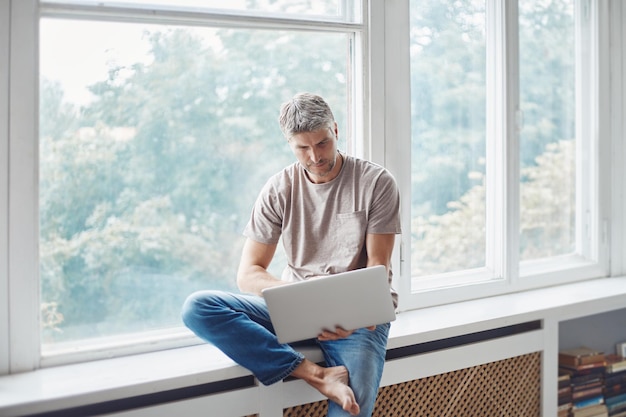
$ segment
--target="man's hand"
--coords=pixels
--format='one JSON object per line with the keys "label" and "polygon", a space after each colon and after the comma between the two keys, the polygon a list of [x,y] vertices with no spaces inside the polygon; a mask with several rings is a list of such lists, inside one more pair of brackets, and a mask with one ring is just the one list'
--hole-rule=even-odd
{"label": "man's hand", "polygon": [[[329,330],[324,330],[318,337],[318,341],[329,341],[336,340],[349,337],[355,330],[346,330],[340,327],[336,327],[335,331],[333,332]],[[376,328],[376,326],[370,326],[366,328],[373,332]]]}

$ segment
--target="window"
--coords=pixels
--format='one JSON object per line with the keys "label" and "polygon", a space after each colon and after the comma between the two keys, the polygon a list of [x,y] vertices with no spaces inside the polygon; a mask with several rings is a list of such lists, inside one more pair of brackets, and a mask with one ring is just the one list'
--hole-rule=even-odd
{"label": "window", "polygon": [[486,21],[484,1],[457,2],[449,1],[413,1],[411,5],[411,157],[411,273],[415,278],[485,267],[486,244],[485,239],[486,89]]}
{"label": "window", "polygon": [[575,80],[576,64],[574,0],[564,1],[530,1],[520,2],[519,18],[520,68],[520,105],[523,116],[523,124],[520,134],[520,259],[526,261],[576,253],[576,219],[582,220],[576,212],[576,103]]}
{"label": "window", "polygon": [[411,241],[410,260],[413,291],[442,290],[412,305],[426,305],[562,281],[566,270],[580,278],[604,275],[607,267],[594,254],[598,247],[598,207],[585,202],[595,201],[593,160],[581,154],[594,146],[596,139],[585,126],[592,126],[597,111],[582,99],[593,86],[590,78],[578,83],[576,78],[589,76],[589,57],[582,54],[588,48],[579,43],[594,30],[588,19],[588,2],[571,0],[525,1],[518,5],[480,0],[454,1],[411,1],[410,5],[411,100]]}
{"label": "window", "polygon": [[[404,310],[608,275],[609,253],[624,253],[620,242],[610,247],[610,216],[622,213],[620,200],[610,200],[610,193],[626,194],[605,163],[611,149],[607,139],[609,83],[608,61],[607,9],[590,0],[534,0],[515,2],[488,0],[416,0],[359,2],[346,0],[81,2],[73,1],[0,0],[0,59],[0,83],[9,87],[0,98],[0,283],[7,291],[0,294],[0,373],[12,373],[52,365],[186,345],[197,342],[178,322],[180,305],[187,294],[201,287],[233,289],[244,224],[260,187],[270,174],[293,160],[276,123],[280,103],[297,91],[313,90],[328,98],[339,121],[341,145],[349,152],[386,165],[395,174],[402,191],[403,234],[394,256],[394,277]],[[617,138],[611,146],[621,152]],[[281,269],[280,258],[271,267]]]}
{"label": "window", "polygon": [[[141,8],[126,9],[78,7],[52,3],[43,6],[45,16],[40,20],[39,239],[42,355],[52,363],[67,353],[100,348],[105,344],[129,344],[129,340],[161,338],[181,326],[180,309],[187,294],[206,288],[236,291],[235,279],[243,238],[241,234],[259,190],[270,175],[294,161],[277,123],[279,105],[298,91],[315,91],[329,100],[339,124],[342,146],[350,146],[355,117],[348,117],[356,78],[353,68],[360,27],[337,29],[334,20],[352,21],[356,17],[334,2],[311,2],[287,0],[270,4],[263,2],[229,3],[229,7],[263,11],[268,21],[255,25],[248,16],[220,15],[216,8],[211,15],[193,14],[194,24],[168,23],[168,8],[158,9],[162,16],[150,22]],[[306,20],[303,9],[316,11],[305,32],[294,27],[290,15]],[[271,266],[279,276],[283,266],[279,255]],[[103,20],[105,11],[114,15]]]}

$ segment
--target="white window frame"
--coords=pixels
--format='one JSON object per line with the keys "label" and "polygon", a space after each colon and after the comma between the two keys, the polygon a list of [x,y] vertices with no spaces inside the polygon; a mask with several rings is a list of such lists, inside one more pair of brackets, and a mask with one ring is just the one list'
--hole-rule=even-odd
{"label": "white window frame", "polygon": [[609,241],[607,225],[610,214],[610,186],[611,182],[610,165],[598,163],[609,154],[604,153],[609,149],[610,138],[609,95],[608,26],[608,8],[606,3],[589,0],[583,0],[577,3],[576,18],[580,23],[576,29],[576,45],[578,57],[576,67],[577,95],[581,94],[576,103],[576,133],[577,137],[576,160],[577,183],[576,196],[577,227],[576,234],[576,246],[581,254],[564,256],[537,261],[522,262],[520,266],[520,275],[523,279],[522,285],[529,288],[545,285],[546,281],[556,284],[609,275]]}
{"label": "white window frame", "polygon": [[[610,28],[610,50],[604,54],[605,60],[599,64],[600,69],[610,65],[610,72],[603,71],[600,76],[607,80],[611,79],[611,85],[607,87],[612,92],[610,106],[611,114],[610,127],[611,145],[604,152],[609,152],[610,156],[601,155],[611,161],[610,175],[612,188],[611,209],[611,217],[602,224],[604,234],[611,243],[610,252],[610,261],[611,275],[616,276],[626,274],[626,163],[626,139],[626,47],[625,43],[626,35],[625,25],[626,19],[626,5],[621,1],[613,1],[610,5],[610,11],[602,11],[610,16],[607,26]],[[605,57],[615,57],[609,60]]]}
{"label": "white window frame", "polygon": [[[609,239],[611,180],[610,164],[597,162],[609,158],[610,142],[608,32],[608,4],[602,1],[582,0],[576,4],[576,19],[582,23],[577,26],[576,41],[578,52],[576,72],[577,86],[577,173],[577,213],[577,249],[581,254],[520,262],[519,257],[520,192],[519,129],[523,127],[523,116],[519,107],[519,52],[518,7],[515,1],[486,0],[487,29],[487,98],[487,193],[486,202],[487,224],[486,267],[421,278],[411,286],[410,233],[403,234],[399,258],[400,273],[395,282],[400,291],[400,307],[402,311],[595,278],[609,276]],[[386,131],[387,166],[396,167],[402,195],[410,195],[410,155],[405,150],[410,148],[410,120],[396,120],[403,126],[390,126]],[[387,7],[394,30],[405,33],[406,42],[386,50],[386,79],[391,86],[394,79],[409,81],[407,57],[409,25],[409,0],[401,6]],[[387,93],[387,116],[384,121],[389,124],[395,114],[391,109],[411,105],[406,92],[389,89]],[[402,206],[404,231],[410,231],[410,206],[406,197]],[[394,145],[390,141],[402,141]]]}
{"label": "white window frame", "polygon": [[33,369],[38,366],[39,346],[38,246],[37,187],[38,178],[37,155],[38,75],[37,22],[38,14],[36,1],[13,1],[7,1],[9,10],[9,57],[8,62],[9,86],[8,90],[9,106],[7,111],[8,127],[8,229],[8,307],[7,311],[8,321],[9,361],[3,367],[14,373]]}
{"label": "white window frame", "polygon": [[[29,371],[37,368],[171,348],[198,343],[198,339],[185,329],[131,336],[113,345],[93,344],[41,358],[39,325],[38,218],[38,89],[39,82],[38,59],[38,30],[40,17],[54,16],[63,18],[142,22],[167,24],[203,25],[285,30],[310,30],[332,32],[353,33],[351,80],[352,89],[348,93],[348,101],[353,119],[348,121],[347,131],[349,152],[369,159],[371,150],[364,145],[370,142],[364,115],[369,100],[367,84],[368,34],[364,22],[349,23],[331,19],[321,20],[317,17],[272,16],[260,13],[190,10],[176,11],[164,7],[120,6],[105,6],[95,2],[82,2],[78,4],[48,3],[31,0],[0,0],[0,11],[10,11],[4,14],[0,36],[0,57],[8,56],[0,62],[0,83],[8,85],[9,94],[0,98],[0,120],[8,129],[0,131],[0,151],[6,150],[0,160],[3,164],[0,173],[0,226],[7,225],[7,233],[0,237],[1,259],[0,284],[9,290],[3,294],[0,315],[0,374]],[[343,0],[342,9],[347,13],[354,13],[354,2]],[[364,20],[369,16],[366,3],[363,12]],[[364,137],[359,142],[353,137]]]}
{"label": "white window frame", "polygon": [[[609,103],[609,67],[620,75],[626,63],[609,61],[608,35],[610,14],[608,2],[603,0],[585,0],[578,13],[588,17],[583,46],[590,55],[589,65],[578,68],[580,82],[589,87],[587,107],[577,109],[587,115],[578,128],[591,138],[584,149],[595,158],[613,163],[595,164],[587,174],[590,181],[578,193],[593,192],[593,199],[582,200],[598,202],[589,207],[596,213],[589,218],[591,240],[585,255],[593,260],[561,259],[556,262],[534,262],[517,267],[519,223],[518,217],[519,173],[515,137],[519,117],[517,92],[513,74],[504,70],[517,62],[516,6],[508,1],[488,0],[490,16],[502,16],[501,20],[490,20],[491,28],[503,36],[488,39],[489,47],[506,52],[507,59],[493,63],[494,77],[487,92],[494,97],[496,118],[490,120],[490,141],[506,133],[510,141],[492,143],[494,172],[503,173],[489,184],[506,198],[488,200],[488,209],[495,220],[488,230],[491,241],[485,270],[466,271],[450,278],[464,284],[418,292],[411,288],[410,265],[410,153],[406,152],[411,140],[410,100],[409,19],[409,0],[366,0],[363,12],[364,23],[358,25],[355,45],[355,77],[352,105],[355,115],[353,131],[352,153],[385,165],[395,175],[403,197],[401,203],[403,234],[398,237],[393,257],[395,287],[400,292],[400,311],[608,275],[610,253],[612,274],[626,273],[626,222],[623,212],[626,207],[626,170],[623,166],[626,151],[621,134],[624,130],[617,117],[609,118],[609,104],[626,114],[620,97]],[[38,276],[38,133],[38,24],[41,10],[38,0],[0,0],[0,91],[9,91],[0,95],[0,374],[28,371],[39,367],[167,348],[192,343],[188,333],[155,335],[155,339],[129,340],[126,346],[101,347],[82,354],[69,354],[60,358],[40,359]],[[188,21],[196,14],[171,15],[163,11],[161,17],[169,23]],[[322,24],[292,20],[288,23],[301,30],[303,24],[315,28]],[[86,14],[89,8],[66,8],[67,15]],[[511,155],[498,165],[494,163],[502,153]],[[205,23],[214,16],[205,13],[197,23]],[[251,18],[248,23],[263,26],[263,22]],[[626,92],[626,81],[620,81],[620,92]],[[342,30],[351,24],[337,23],[335,27]],[[140,18],[143,13],[137,12],[132,18]],[[287,23],[282,18],[273,23]],[[501,25],[506,17],[510,24]]]}
{"label": "white window frame", "polygon": [[[9,370],[9,322],[9,313],[8,308],[9,304],[8,257],[8,227],[9,223],[8,212],[9,144],[8,140],[9,134],[9,94],[0,93],[0,100],[0,375],[7,374]],[[8,68],[10,47],[9,43],[10,3],[6,0],[0,0],[0,92],[9,92],[9,73]],[[6,63],[4,67],[2,63]]]}

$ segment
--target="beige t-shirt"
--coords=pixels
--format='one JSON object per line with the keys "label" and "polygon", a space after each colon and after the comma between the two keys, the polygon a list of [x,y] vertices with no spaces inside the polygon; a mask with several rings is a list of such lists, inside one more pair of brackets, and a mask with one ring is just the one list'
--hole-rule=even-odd
{"label": "beige t-shirt", "polygon": [[[371,162],[343,154],[344,160],[342,169],[336,178],[326,183],[318,184],[311,183],[299,162],[292,164],[270,178],[260,193],[253,208],[251,217],[244,231],[246,237],[265,244],[277,244],[281,235],[288,264],[282,276],[282,280],[297,281],[366,267],[367,259],[365,240],[367,234],[401,234],[399,209],[400,205],[399,192],[394,178],[386,169]],[[389,278],[391,284],[392,273],[390,269]],[[397,294],[392,290],[396,302]]]}

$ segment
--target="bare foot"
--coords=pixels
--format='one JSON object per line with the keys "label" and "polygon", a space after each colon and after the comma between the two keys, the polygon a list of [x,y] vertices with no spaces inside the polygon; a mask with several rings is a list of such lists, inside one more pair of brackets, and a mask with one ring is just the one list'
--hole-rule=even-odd
{"label": "bare foot", "polygon": [[331,400],[341,405],[343,409],[353,415],[358,415],[360,408],[356,401],[353,391],[348,384],[349,378],[347,369],[341,365],[337,367],[324,368],[322,380],[319,386],[316,387],[320,392]]}
{"label": "bare foot", "polygon": [[332,367],[328,368],[321,367],[305,359],[293,372],[292,376],[302,379],[315,388],[326,397],[338,404],[346,411],[352,415],[356,415],[360,412],[360,408],[355,398],[353,391],[348,385],[349,377],[347,369],[343,366]]}

